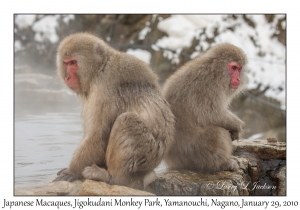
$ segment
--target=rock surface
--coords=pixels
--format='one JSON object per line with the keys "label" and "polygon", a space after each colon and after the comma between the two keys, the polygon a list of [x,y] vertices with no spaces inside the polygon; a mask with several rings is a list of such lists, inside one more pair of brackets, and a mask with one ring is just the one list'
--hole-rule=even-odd
{"label": "rock surface", "polygon": [[265,159],[286,159],[286,143],[284,142],[269,142],[266,140],[240,140],[238,141],[233,141],[233,149],[235,153],[236,154],[245,152],[257,154],[258,158]]}
{"label": "rock surface", "polygon": [[111,185],[107,184],[103,182],[99,182],[90,180],[86,180],[83,184],[78,194],[78,195],[87,196],[98,196],[107,195],[118,196],[122,195],[141,196],[145,196],[154,195],[154,194],[144,191],[138,190],[123,186]]}
{"label": "rock surface", "polygon": [[245,195],[249,195],[245,185],[250,182],[250,177],[244,174],[242,168],[238,172],[234,172],[224,171],[218,173],[212,174],[203,174],[190,171],[177,171],[175,170],[166,172],[158,175],[158,179],[153,183],[151,185],[157,195],[199,195],[222,196],[227,195],[234,196]]}
{"label": "rock surface", "polygon": [[83,183],[81,180],[77,180],[73,182],[62,181],[58,182],[49,182],[48,184],[36,186],[16,187],[15,188],[14,194],[15,196],[34,195],[50,196],[65,195],[77,195]]}
{"label": "rock surface", "polygon": [[51,182],[48,184],[36,186],[19,187],[15,187],[15,196],[34,195],[50,196],[67,195],[71,196],[71,195],[94,196],[103,196],[107,195],[116,196],[153,196],[154,194],[144,191],[138,190],[123,186],[114,185],[110,185],[103,182],[99,182],[90,180],[80,181],[82,180],[77,180],[73,182],[62,181],[56,182]]}
{"label": "rock surface", "polygon": [[105,183],[88,180],[82,181],[78,180],[71,183],[63,181],[59,182],[51,183],[45,185],[29,187],[15,187],[15,195],[77,195],[90,196],[95,195],[99,196],[108,195],[129,195],[133,196],[164,195],[178,195],[223,196],[227,195],[232,196],[263,195],[275,195],[286,196],[286,144],[283,142],[269,142],[266,140],[242,140],[233,142],[234,148],[234,154],[237,158],[239,166],[238,170],[234,172],[226,171],[210,174],[205,174],[186,170],[180,171],[174,170],[158,173],[158,177],[154,182],[150,184],[151,192],[142,191],[123,186],[111,185]]}

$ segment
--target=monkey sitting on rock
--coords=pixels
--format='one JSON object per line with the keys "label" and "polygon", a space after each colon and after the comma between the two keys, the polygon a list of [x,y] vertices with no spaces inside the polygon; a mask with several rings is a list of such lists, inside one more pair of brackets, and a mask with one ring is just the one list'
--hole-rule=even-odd
{"label": "monkey sitting on rock", "polygon": [[228,109],[231,100],[245,89],[248,79],[245,73],[247,69],[247,60],[246,56],[242,50],[230,44],[220,44],[213,47],[203,54],[188,62],[167,79],[163,87],[163,95],[170,104],[172,111],[176,118],[175,131],[175,141],[172,145],[167,154],[164,160],[170,169],[186,169],[199,171],[205,173],[209,173],[224,170],[234,170],[238,169],[238,164],[236,160],[232,155],[232,140],[240,139],[243,131],[241,127],[245,124]]}
{"label": "monkey sitting on rock", "polygon": [[53,181],[72,181],[76,179],[85,178],[119,185],[134,186],[139,182],[144,188],[156,178],[154,168],[158,166],[173,140],[175,120],[169,105],[163,97],[158,84],[158,78],[147,64],[132,56],[113,49],[98,37],[87,33],[77,33],[67,37],[59,44],[57,55],[57,71],[58,75],[66,85],[78,95],[82,102],[83,107],[82,112],[84,134],[83,139],[74,154],[69,167],[58,172],[58,177]]}

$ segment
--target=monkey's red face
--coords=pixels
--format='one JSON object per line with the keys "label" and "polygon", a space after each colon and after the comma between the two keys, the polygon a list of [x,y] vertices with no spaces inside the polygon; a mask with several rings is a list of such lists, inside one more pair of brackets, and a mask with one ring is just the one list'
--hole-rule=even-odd
{"label": "monkey's red face", "polygon": [[79,78],[77,73],[78,69],[78,65],[77,61],[75,57],[69,57],[71,58],[64,59],[63,62],[64,66],[66,70],[66,75],[64,79],[65,81],[65,83],[70,89],[75,90],[79,89],[80,87]]}
{"label": "monkey's red face", "polygon": [[242,69],[242,68],[238,63],[233,61],[234,62],[230,62],[227,66],[227,69],[230,75],[230,85],[229,83],[230,88],[235,89],[237,89],[239,86],[241,82],[240,81],[240,76]]}

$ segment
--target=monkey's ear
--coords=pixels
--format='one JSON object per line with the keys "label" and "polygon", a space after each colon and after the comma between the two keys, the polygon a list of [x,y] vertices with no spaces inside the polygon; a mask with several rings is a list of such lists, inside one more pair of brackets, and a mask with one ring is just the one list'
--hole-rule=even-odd
{"label": "monkey's ear", "polygon": [[105,54],[105,45],[101,44],[103,43],[97,42],[94,47],[94,52],[97,54],[95,55],[102,56]]}

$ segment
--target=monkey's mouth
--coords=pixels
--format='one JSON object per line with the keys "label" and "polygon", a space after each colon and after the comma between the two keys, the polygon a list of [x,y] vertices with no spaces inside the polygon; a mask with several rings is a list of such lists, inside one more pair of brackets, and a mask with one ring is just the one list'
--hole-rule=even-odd
{"label": "monkey's mouth", "polygon": [[239,86],[239,84],[230,84],[230,88],[235,89],[237,89]]}
{"label": "monkey's mouth", "polygon": [[73,90],[75,90],[79,89],[80,86],[79,83],[71,83],[73,84],[68,84],[68,87]]}

